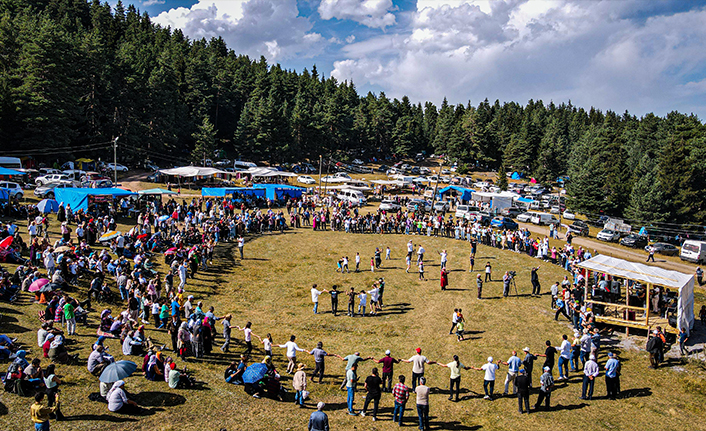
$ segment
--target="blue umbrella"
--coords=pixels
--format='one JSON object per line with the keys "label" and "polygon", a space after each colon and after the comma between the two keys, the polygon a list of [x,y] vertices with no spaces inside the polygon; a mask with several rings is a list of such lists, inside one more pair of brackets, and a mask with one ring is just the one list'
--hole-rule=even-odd
{"label": "blue umbrella", "polygon": [[263,379],[267,371],[267,365],[262,363],[255,363],[247,367],[243,375],[243,382],[251,384],[256,383]]}
{"label": "blue umbrella", "polygon": [[158,219],[159,222],[163,222],[169,219],[171,217],[168,215],[162,215],[164,216],[160,216]]}
{"label": "blue umbrella", "polygon": [[44,199],[37,204],[37,208],[40,212],[45,214],[55,212],[57,212],[59,208],[59,204],[56,200],[52,199]]}
{"label": "blue umbrella", "polygon": [[133,361],[122,360],[117,362],[112,363],[105,368],[101,375],[99,379],[102,382],[106,383],[110,383],[118,381],[130,376],[137,370],[137,366]]}

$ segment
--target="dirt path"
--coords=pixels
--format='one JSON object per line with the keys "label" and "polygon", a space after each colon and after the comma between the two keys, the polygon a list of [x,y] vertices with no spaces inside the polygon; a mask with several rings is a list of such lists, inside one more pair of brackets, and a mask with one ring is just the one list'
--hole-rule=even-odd
{"label": "dirt path", "polygon": [[[581,237],[574,237],[572,244],[593,250],[597,250],[599,253],[608,255],[614,257],[644,263],[647,256],[646,252],[635,250],[628,250],[623,247],[609,243],[599,241],[591,238]],[[697,266],[687,263],[670,261],[655,255],[656,262],[651,264],[665,269],[677,271],[687,274],[693,274]],[[548,235],[548,227],[542,227],[529,223],[518,223],[520,227],[529,229],[531,232],[543,235]],[[561,237],[564,238],[564,233]]]}

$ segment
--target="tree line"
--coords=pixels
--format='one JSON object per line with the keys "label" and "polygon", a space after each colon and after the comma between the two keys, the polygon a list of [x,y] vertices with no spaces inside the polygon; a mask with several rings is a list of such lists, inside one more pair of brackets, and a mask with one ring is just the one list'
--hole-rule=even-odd
{"label": "tree line", "polygon": [[338,158],[407,157],[421,152],[443,154],[469,169],[515,172],[549,183],[568,176],[569,207],[582,213],[624,216],[641,222],[706,223],[704,171],[706,145],[704,124],[695,116],[673,112],[663,117],[649,114],[639,118],[634,115],[532,100],[525,104],[484,100],[477,104],[413,103],[406,97],[389,99],[384,93],[359,95],[353,83],[322,76],[315,67],[298,72],[269,64],[265,58],[253,59],[229,50],[222,38],[191,40],[180,31],[153,24],[149,16],[119,2],[114,9],[98,0],[0,0],[0,138],[4,148],[42,158],[81,156],[110,158],[109,142],[119,135],[121,158],[126,161],[152,159],[168,164],[199,161],[220,151],[233,158],[280,163],[319,159],[319,155]]}

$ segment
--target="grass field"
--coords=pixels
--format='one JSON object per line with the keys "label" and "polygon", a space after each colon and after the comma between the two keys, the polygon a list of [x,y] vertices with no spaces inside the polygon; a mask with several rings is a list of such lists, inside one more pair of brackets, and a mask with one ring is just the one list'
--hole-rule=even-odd
{"label": "grass field", "polygon": [[[354,235],[337,232],[316,232],[302,229],[248,238],[245,249],[246,259],[241,261],[231,243],[218,246],[213,267],[187,284],[186,292],[216,308],[216,315],[234,314],[234,326],[252,322],[254,333],[263,336],[270,331],[276,344],[285,342],[294,333],[300,346],[310,350],[321,340],[327,350],[344,356],[355,351],[381,358],[387,348],[395,357],[408,359],[418,346],[429,359],[446,363],[457,353],[464,364],[480,367],[488,355],[507,360],[511,351],[528,346],[536,353],[542,351],[546,339],[559,346],[562,333],[572,334],[565,321],[555,322],[549,310],[549,297],[529,298],[529,269],[540,262],[523,255],[479,246],[476,262],[476,272],[490,261],[497,281],[505,270],[516,270],[519,295],[501,299],[502,282],[485,283],[483,300],[476,300],[475,273],[468,273],[468,243],[446,239],[397,235]],[[53,429],[70,430],[178,430],[273,430],[304,429],[315,402],[324,400],[333,430],[396,430],[391,420],[393,402],[389,394],[382,394],[380,421],[374,422],[368,417],[351,417],[345,413],[345,393],[338,390],[345,364],[335,358],[327,358],[327,375],[322,385],[308,383],[313,397],[304,411],[291,403],[248,397],[240,386],[225,384],[222,371],[245,347],[237,342],[235,353],[223,354],[217,349],[203,361],[186,364],[205,385],[203,390],[171,390],[165,383],[149,382],[137,374],[127,379],[126,387],[150,413],[140,417],[112,415],[105,404],[88,401],[88,394],[98,391],[98,382],[83,366],[57,366],[64,383],[62,387],[63,411],[69,421],[51,424]],[[430,403],[432,429],[488,430],[600,428],[618,430],[655,429],[656,423],[667,429],[704,429],[705,371],[693,362],[650,371],[645,351],[621,350],[623,366],[622,389],[626,397],[615,402],[600,398],[606,393],[602,374],[596,385],[597,400],[580,401],[580,377],[575,372],[569,383],[559,383],[552,397],[553,411],[519,416],[515,399],[482,400],[482,372],[468,371],[462,373],[462,402],[447,402],[448,372],[444,367],[428,366],[426,374],[433,391]],[[386,278],[385,307],[378,317],[351,318],[331,315],[328,295],[322,295],[320,309],[326,312],[314,316],[309,290],[313,282],[326,289],[335,284],[342,290],[368,288],[376,277]],[[0,305],[0,331],[16,337],[36,355],[37,311],[41,310],[25,292],[16,306]],[[30,429],[29,409],[31,399],[3,393],[0,429],[21,430]],[[426,283],[418,281],[416,273],[405,274],[404,247],[410,238],[427,249]],[[84,365],[99,322],[93,317],[88,328],[80,326],[70,350],[79,353]],[[448,334],[451,312],[457,307],[463,308],[471,338],[461,343]],[[450,290],[442,292],[439,287],[439,261],[435,251],[446,248],[449,252]],[[363,273],[335,273],[336,261],[344,254],[352,259],[356,252],[361,253]],[[391,247],[393,260],[383,262],[382,270],[373,274],[368,266],[375,247]],[[540,278],[545,293],[551,283],[565,275],[557,268],[541,261]],[[280,373],[287,369],[283,349],[275,348],[275,362]],[[168,342],[167,333],[150,328],[147,333],[160,344]],[[416,426],[416,414],[413,401],[408,404],[406,426]],[[108,340],[107,345],[118,360],[123,358],[118,340]],[[411,376],[411,364],[399,364],[394,373]],[[313,370],[313,358],[302,354],[308,376]],[[358,373],[364,379],[374,364],[364,362]],[[496,390],[502,392],[505,366],[498,374]],[[362,407],[364,391],[356,394],[356,410]],[[261,361],[264,353],[256,347],[254,360]],[[284,374],[285,385],[291,389],[291,379]],[[635,337],[635,343],[642,346],[645,338]],[[346,300],[341,297],[339,308],[346,309]],[[606,350],[598,360],[604,365]],[[86,296],[84,285],[77,296]],[[610,343],[619,342],[618,333]]]}

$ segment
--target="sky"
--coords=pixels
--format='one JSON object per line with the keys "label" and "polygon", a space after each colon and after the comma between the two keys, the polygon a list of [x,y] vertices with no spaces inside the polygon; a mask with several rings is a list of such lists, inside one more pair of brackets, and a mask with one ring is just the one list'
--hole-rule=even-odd
{"label": "sky", "polygon": [[385,92],[388,97],[408,96],[414,103],[431,101],[439,105],[445,96],[450,103],[477,104],[485,99],[525,103],[531,99],[559,103],[571,101],[575,106],[643,115],[650,112],[663,116],[674,110],[706,117],[706,1],[673,0],[263,0],[136,0],[135,5],[162,26],[182,29],[191,39],[221,36],[232,50],[256,58],[264,55],[270,64],[278,63],[284,68],[300,71],[315,64],[320,74],[342,80],[352,80],[360,94]]}

